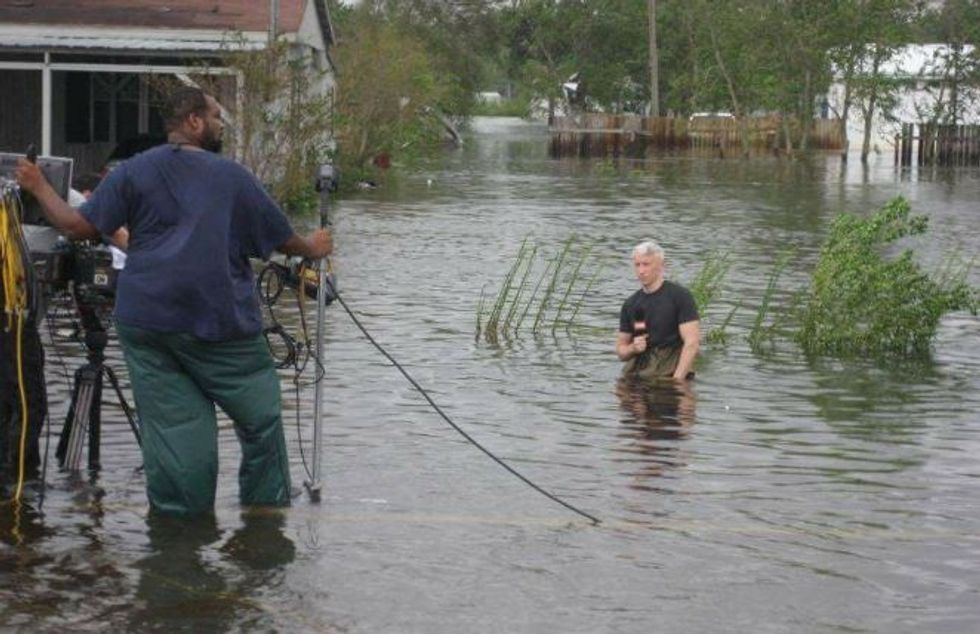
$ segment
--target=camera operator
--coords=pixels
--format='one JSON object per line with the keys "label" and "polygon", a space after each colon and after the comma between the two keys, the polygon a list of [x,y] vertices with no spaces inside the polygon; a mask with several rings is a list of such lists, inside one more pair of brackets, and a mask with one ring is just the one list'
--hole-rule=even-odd
{"label": "camera operator", "polygon": [[148,497],[152,510],[183,515],[213,511],[218,465],[217,427],[214,406],[219,405],[232,419],[243,451],[239,473],[240,499],[243,504],[288,505],[291,487],[281,416],[279,379],[261,329],[261,315],[249,257],[267,258],[274,251],[318,259],[332,252],[332,237],[324,228],[302,237],[293,232],[284,214],[247,169],[219,155],[223,127],[216,99],[197,88],[181,87],[171,95],[166,113],[169,142],[133,157],[112,171],[80,210],[74,210],[56,195],[36,166],[25,161],[18,162],[17,180],[40,200],[50,223],[73,239],[108,235],[125,225],[130,232],[126,266],[118,278],[115,318],[140,417]]}

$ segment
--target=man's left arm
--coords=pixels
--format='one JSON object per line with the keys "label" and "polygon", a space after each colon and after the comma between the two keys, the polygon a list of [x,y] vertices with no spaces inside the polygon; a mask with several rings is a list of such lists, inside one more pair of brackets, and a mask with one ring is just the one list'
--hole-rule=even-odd
{"label": "man's left arm", "polygon": [[674,379],[684,380],[692,370],[699,347],[700,343],[700,331],[699,320],[692,320],[679,325],[678,329],[683,342],[678,363],[673,375]]}

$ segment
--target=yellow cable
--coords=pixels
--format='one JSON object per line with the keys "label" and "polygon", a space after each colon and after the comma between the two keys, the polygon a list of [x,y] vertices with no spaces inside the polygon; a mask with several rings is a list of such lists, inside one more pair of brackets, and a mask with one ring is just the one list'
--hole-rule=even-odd
{"label": "yellow cable", "polygon": [[25,254],[21,253],[20,243],[16,241],[15,232],[20,235],[21,229],[14,205],[8,205],[8,196],[1,196],[0,201],[0,262],[4,292],[4,309],[7,316],[7,331],[16,320],[15,334],[16,340],[16,367],[21,409],[21,431],[20,435],[17,486],[12,501],[19,504],[26,475],[26,443],[28,432],[28,410],[23,368],[23,329],[27,304],[26,273],[23,264]]}
{"label": "yellow cable", "polygon": [[26,474],[26,442],[28,430],[28,410],[26,392],[23,373],[23,324],[24,320],[23,313],[19,313],[17,321],[17,351],[16,355],[17,373],[21,405],[21,430],[19,452],[18,479],[17,485],[13,499],[19,501],[21,496]]}

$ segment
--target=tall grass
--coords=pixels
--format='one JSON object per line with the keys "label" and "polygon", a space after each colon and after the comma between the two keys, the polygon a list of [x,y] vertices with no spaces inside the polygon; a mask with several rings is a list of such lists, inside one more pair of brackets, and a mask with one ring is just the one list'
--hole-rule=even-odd
{"label": "tall grass", "polygon": [[726,329],[738,308],[738,304],[733,308],[718,326],[708,328],[706,318],[709,306],[713,304],[720,293],[723,280],[727,275],[731,265],[728,254],[711,253],[705,259],[702,267],[689,285],[689,289],[694,298],[700,319],[703,325],[702,330],[707,341],[717,343],[725,343],[727,339]]}
{"label": "tall grass", "polygon": [[751,348],[757,352],[762,351],[762,345],[767,341],[771,342],[777,333],[779,328],[784,322],[784,317],[792,312],[783,309],[771,323],[767,325],[766,321],[769,315],[773,299],[777,291],[777,284],[780,277],[794,256],[794,252],[786,252],[779,256],[769,278],[754,320],[753,326],[749,334],[748,339]]}
{"label": "tall grass", "polygon": [[[572,328],[582,305],[597,277],[600,267],[595,264],[591,244],[581,245],[573,235],[563,242],[558,252],[550,256],[537,244],[525,237],[488,311],[482,294],[476,317],[478,339],[481,335],[488,341],[494,343],[501,337],[517,336],[524,328],[530,316],[530,332],[536,334],[548,327],[553,334],[559,327]],[[583,285],[583,274],[594,266],[596,270]],[[485,328],[481,331],[484,316],[486,316]],[[573,305],[572,298],[577,298]]]}

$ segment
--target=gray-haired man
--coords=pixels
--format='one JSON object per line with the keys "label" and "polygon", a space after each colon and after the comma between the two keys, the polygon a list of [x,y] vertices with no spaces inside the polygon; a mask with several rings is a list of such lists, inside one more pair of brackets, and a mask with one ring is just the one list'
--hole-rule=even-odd
{"label": "gray-haired man", "polygon": [[665,257],[663,249],[654,241],[646,241],[636,246],[632,252],[633,269],[642,287],[627,299],[622,306],[616,344],[618,358],[625,362],[624,374],[637,375],[647,378],[666,377],[681,380],[693,377],[693,367],[699,346],[700,335],[699,318],[695,302],[690,292],[682,286],[665,279]]}

